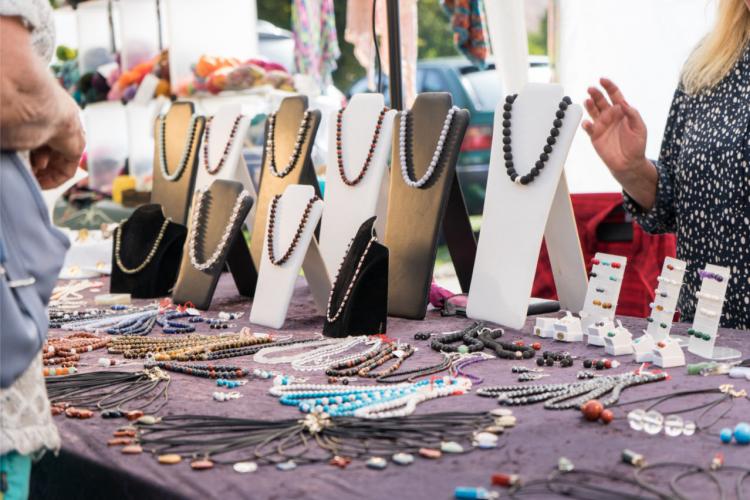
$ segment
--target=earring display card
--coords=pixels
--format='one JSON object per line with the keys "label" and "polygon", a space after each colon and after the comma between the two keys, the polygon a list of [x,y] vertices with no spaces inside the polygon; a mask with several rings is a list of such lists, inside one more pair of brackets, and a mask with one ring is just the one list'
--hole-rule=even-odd
{"label": "earring display card", "polygon": [[[470,318],[493,322],[517,329],[522,327],[527,317],[538,257],[543,237],[546,241],[561,308],[580,311],[586,288],[585,267],[563,167],[582,115],[581,106],[563,101],[564,95],[562,86],[546,84],[528,84],[511,104],[504,99],[496,108],[492,150],[489,168],[482,225],[468,302],[467,314]],[[509,167],[519,176],[536,175],[529,183],[521,184],[511,180]]]}
{"label": "earring display card", "polygon": [[187,241],[185,245],[178,278],[173,295],[173,302],[180,304],[192,302],[196,308],[205,310],[209,308],[217,284],[223,269],[228,266],[240,294],[251,297],[257,280],[257,275],[241,230],[243,222],[252,205],[252,200],[241,184],[233,181],[218,180],[213,182],[208,190],[196,192]]}
{"label": "earring display card", "polygon": [[695,314],[693,321],[692,328],[688,330],[690,336],[688,350],[692,353],[702,357],[711,359],[715,358],[715,345],[718,335],[718,330],[730,274],[729,268],[715,265],[707,264],[704,271],[699,271],[702,278]]}
{"label": "earring display card", "polygon": [[[259,266],[261,259],[269,207],[274,196],[282,194],[288,185],[303,184],[312,186],[316,194],[320,197],[320,189],[310,156],[321,117],[320,111],[314,110],[309,112],[307,120],[304,119],[309,104],[305,96],[294,96],[283,99],[273,119],[269,117],[266,124],[266,140],[264,146],[262,166],[256,210],[250,245],[253,261]],[[275,166],[272,169],[272,159]]]}
{"label": "earring display card", "polygon": [[651,305],[651,315],[647,318],[648,324],[646,331],[657,342],[668,338],[672,325],[676,307],[683,281],[686,265],[684,261],[667,256],[664,262],[662,270],[658,279],[658,287],[655,291],[654,301]]}
{"label": "earring display card", "polygon": [[198,157],[205,121],[203,117],[195,115],[193,104],[188,102],[177,102],[172,105],[166,115],[158,118],[155,123],[154,136],[155,137],[153,179],[153,187],[150,201],[163,207],[165,215],[177,223],[186,225],[193,194]]}
{"label": "earring display card", "polygon": [[581,320],[585,328],[599,321],[614,321],[617,304],[627,261],[626,257],[597,253],[592,260],[592,269],[583,308],[581,312]]}
{"label": "earring display card", "polygon": [[[290,185],[270,208],[266,229],[260,263],[258,280],[250,315],[250,322],[256,324],[277,329],[282,327],[285,321],[297,278],[304,261],[317,262],[316,266],[305,266],[305,275],[313,295],[321,297],[324,309],[330,290],[330,283],[325,265],[319,255],[314,233],[323,211],[323,202],[317,196],[312,186]],[[308,254],[313,251],[319,258],[311,260]],[[315,301],[320,305],[320,298]]]}
{"label": "earring display card", "polygon": [[381,334],[386,333],[388,288],[388,249],[377,242],[374,226],[376,217],[372,217],[363,223],[350,243],[349,248],[339,266],[331,291],[326,311],[326,319],[323,330],[324,335],[330,337],[345,337],[351,335],[364,335]]}
{"label": "earring display card", "polygon": [[207,120],[203,138],[199,152],[199,165],[196,177],[196,189],[207,189],[215,179],[229,180],[241,183],[246,191],[250,193],[254,202],[246,220],[246,225],[251,232],[255,213],[257,194],[255,186],[251,179],[247,165],[242,155],[243,141],[247,134],[251,121],[250,115],[241,115],[241,109],[239,105],[220,108],[214,116]]}
{"label": "earring display card", "polygon": [[176,280],[187,231],[183,225],[177,224],[164,216],[162,207],[156,204],[147,204],[136,209],[130,217],[115,230],[112,247],[112,272],[110,286],[110,293],[127,293],[136,298],[152,298],[168,296]]}
{"label": "earring display card", "polygon": [[326,178],[325,207],[321,223],[320,248],[328,270],[332,272],[338,267],[345,255],[347,246],[359,229],[362,223],[379,212],[378,206],[382,183],[387,173],[387,162],[391,152],[393,124],[396,111],[385,108],[382,94],[355,94],[344,110],[332,114],[330,121],[328,156],[328,174]]}
{"label": "earring display card", "polygon": [[[383,240],[390,253],[388,285],[388,315],[413,319],[423,319],[427,309],[429,289],[436,257],[438,233],[444,219],[451,189],[454,182],[456,161],[469,119],[469,113],[465,110],[454,111],[452,120],[446,130],[447,118],[452,106],[452,99],[449,93],[423,93],[418,96],[409,114],[404,142],[404,152],[408,172],[402,172],[400,131],[402,116],[397,116],[393,127],[398,127],[399,133],[394,132],[386,229]],[[413,183],[418,180],[428,178],[419,188],[406,183],[405,176]],[[472,233],[467,244],[474,243]]]}

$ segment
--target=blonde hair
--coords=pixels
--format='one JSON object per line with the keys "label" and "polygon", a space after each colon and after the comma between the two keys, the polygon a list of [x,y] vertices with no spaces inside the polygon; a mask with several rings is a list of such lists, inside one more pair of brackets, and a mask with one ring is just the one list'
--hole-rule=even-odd
{"label": "blonde hair", "polygon": [[686,93],[695,94],[713,87],[719,83],[729,72],[742,55],[744,49],[750,42],[750,9],[744,0],[718,0],[716,23],[714,29],[700,42],[686,62],[682,72],[681,80]]}

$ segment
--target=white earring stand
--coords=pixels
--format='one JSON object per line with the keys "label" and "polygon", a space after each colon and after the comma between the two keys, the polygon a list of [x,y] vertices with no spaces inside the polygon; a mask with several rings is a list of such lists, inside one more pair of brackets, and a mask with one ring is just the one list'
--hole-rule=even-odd
{"label": "white earring stand", "polygon": [[655,292],[654,301],[651,305],[651,313],[648,319],[649,322],[645,333],[651,336],[655,342],[667,339],[672,326],[674,315],[683,281],[686,265],[684,261],[667,256],[664,262],[662,270],[658,279],[658,286]]}
{"label": "white earring stand", "polygon": [[[580,315],[584,328],[601,321],[607,321],[614,322],[617,304],[627,261],[626,257],[597,253],[593,260],[592,273],[589,281],[584,304]],[[609,307],[603,306],[609,303]]]}
{"label": "white earring stand", "polygon": [[[701,357],[718,361],[727,360],[741,357],[741,352],[735,349],[715,345],[717,339],[720,320],[730,274],[729,268],[715,265],[707,264],[704,271],[721,276],[721,282],[711,278],[703,278],[702,281],[692,327],[689,331],[695,332],[689,338],[688,351]],[[699,334],[708,335],[709,339],[699,338]]]}
{"label": "white earring stand", "polygon": [[[314,232],[323,211],[323,201],[316,201],[313,206],[304,229],[290,258],[282,266],[274,265],[270,260],[268,254],[268,225],[267,225],[259,268],[258,279],[250,315],[250,322],[256,324],[277,329],[283,326],[299,272],[302,268],[319,313],[325,314],[331,286],[331,281],[314,236]],[[276,252],[284,251],[290,245],[300,223],[307,203],[315,194],[315,190],[312,186],[302,185],[289,185],[285,190],[277,205],[274,233],[276,237],[274,241]]]}
{"label": "white earring stand", "polygon": [[538,317],[535,322],[534,335],[543,338],[554,338],[554,324],[558,321],[558,318],[552,317]]}
{"label": "white earring stand", "polygon": [[617,327],[607,332],[603,338],[605,346],[605,352],[612,356],[619,356],[633,353],[632,340],[632,333],[622,325],[621,321],[617,320]]}
{"label": "white earring stand", "polygon": [[[485,200],[484,215],[468,299],[467,316],[473,319],[485,320],[518,329],[522,327],[526,319],[542,238],[545,237],[560,304],[563,309],[578,310],[582,307],[586,286],[585,268],[563,166],[582,115],[581,107],[575,104],[568,107],[554,148],[542,172],[532,183],[524,186],[512,182],[506,172],[502,140],[503,100],[496,109],[493,142]],[[528,173],[542,151],[563,95],[562,86],[549,84],[527,84],[514,102],[512,115],[514,164],[520,176]]]}
{"label": "white earring stand", "polygon": [[604,338],[607,336],[608,332],[614,331],[616,327],[613,321],[608,319],[605,319],[588,326],[586,329],[587,337],[587,344],[600,347],[605,347],[605,342]]}
{"label": "white earring stand", "polygon": [[[246,226],[251,233],[257,202],[257,190],[252,180],[242,154],[243,140],[246,136],[253,117],[246,115],[241,118],[227,155],[226,160],[220,169],[214,173],[210,173],[206,164],[204,153],[205,144],[202,140],[198,153],[199,159],[195,186],[196,190],[200,188],[208,189],[215,180],[227,180],[239,182],[250,194],[253,201],[252,207],[245,221]],[[210,125],[206,124],[206,131],[210,126],[209,141],[209,156],[208,160],[211,167],[215,167],[223,155],[235,121],[241,114],[241,107],[237,105],[229,105],[219,109],[212,119]]]}
{"label": "white earring stand", "polygon": [[566,316],[558,320],[554,324],[554,339],[558,341],[567,342],[579,342],[583,340],[583,333],[581,320],[573,315],[570,311],[566,311]]}
{"label": "white earring stand", "polygon": [[[337,111],[331,114],[329,121],[328,171],[325,190],[325,205],[321,223],[320,249],[328,270],[334,273],[345,255],[348,244],[364,221],[375,215],[378,222],[385,222],[386,206],[381,200],[382,187],[387,174],[387,162],[391,152],[393,126],[396,110],[389,110],[384,116],[375,150],[366,173],[357,185],[350,186],[343,182],[339,173],[336,146]],[[368,154],[379,115],[384,106],[384,97],[380,94],[356,94],[347,105],[342,117],[342,150],[344,171],[348,179],[355,179],[360,173]]]}
{"label": "white earring stand", "polygon": [[678,340],[674,338],[668,337],[653,344],[652,355],[650,360],[653,364],[662,368],[669,368],[683,366],[686,364],[684,352]]}
{"label": "white earring stand", "polygon": [[633,340],[632,345],[634,361],[640,363],[653,362],[654,358],[654,349],[656,344],[652,336],[648,334],[645,334],[640,337]]}

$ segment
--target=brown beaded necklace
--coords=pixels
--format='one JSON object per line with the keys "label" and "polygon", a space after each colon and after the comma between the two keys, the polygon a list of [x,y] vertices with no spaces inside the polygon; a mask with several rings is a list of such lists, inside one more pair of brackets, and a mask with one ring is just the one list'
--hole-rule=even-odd
{"label": "brown beaded necklace", "polygon": [[369,149],[362,168],[357,177],[351,180],[346,176],[343,159],[343,148],[342,127],[343,114],[346,108],[341,108],[337,114],[336,143],[336,148],[338,169],[341,180],[348,186],[355,186],[361,182],[365,175],[371,163],[378,142],[383,120],[389,108],[383,107],[379,114]]}
{"label": "brown beaded necklace", "polygon": [[243,115],[238,115],[235,120],[231,129],[229,137],[226,143],[222,154],[217,165],[213,168],[210,164],[209,146],[210,140],[210,131],[213,117],[208,119],[205,128],[205,139],[203,145],[203,151],[204,163],[208,173],[214,175],[218,173],[226,162],[228,156],[241,121],[243,119]]}
{"label": "brown beaded necklace", "polygon": [[269,260],[276,266],[280,266],[286,263],[294,251],[305,228],[311,211],[315,203],[321,199],[317,196],[314,196],[308,201],[297,229],[290,245],[281,257],[276,259],[274,249],[274,230],[277,207],[281,195],[275,195],[272,201],[269,215],[267,237],[267,248]]}
{"label": "brown beaded necklace", "polygon": [[80,359],[80,353],[87,352],[106,347],[110,340],[90,333],[80,332],[68,336],[63,338],[51,338],[47,340],[42,349],[43,355],[43,364],[47,366],[58,365],[65,367],[75,366]]}

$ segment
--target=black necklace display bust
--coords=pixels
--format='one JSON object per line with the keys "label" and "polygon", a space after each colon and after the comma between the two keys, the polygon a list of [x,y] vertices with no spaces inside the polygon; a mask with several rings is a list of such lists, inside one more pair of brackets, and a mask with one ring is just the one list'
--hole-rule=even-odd
{"label": "black necklace display bust", "polygon": [[351,335],[367,335],[386,333],[388,289],[388,265],[389,253],[387,248],[376,241],[374,226],[376,217],[372,217],[363,223],[352,241],[339,269],[330,293],[323,333],[327,337],[343,337]]}
{"label": "black necklace display bust", "polygon": [[161,204],[148,204],[140,207],[124,222],[116,230],[114,237],[110,292],[115,293],[129,293],[135,298],[155,298],[169,295],[177,277],[187,232],[186,227],[165,218]]}

